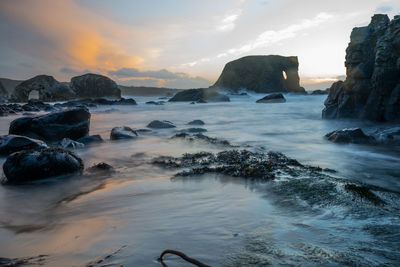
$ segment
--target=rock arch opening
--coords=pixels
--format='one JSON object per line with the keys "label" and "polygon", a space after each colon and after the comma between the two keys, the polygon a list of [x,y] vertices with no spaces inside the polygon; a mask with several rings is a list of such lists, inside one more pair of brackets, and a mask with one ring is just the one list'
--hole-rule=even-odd
{"label": "rock arch opening", "polygon": [[31,90],[28,95],[28,100],[35,99],[39,99],[39,91],[37,90]]}

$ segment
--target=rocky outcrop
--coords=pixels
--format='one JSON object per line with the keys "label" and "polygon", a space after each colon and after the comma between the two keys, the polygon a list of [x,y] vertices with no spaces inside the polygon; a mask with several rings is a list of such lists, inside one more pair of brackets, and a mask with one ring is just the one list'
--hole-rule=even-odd
{"label": "rocky outcrop", "polygon": [[3,165],[3,170],[8,183],[19,183],[43,179],[64,175],[68,175],[82,172],[83,168],[83,162],[80,158],[70,151],[58,148],[47,148],[39,150],[25,150],[11,154]]}
{"label": "rocky outcrop", "polygon": [[66,84],[58,82],[54,77],[46,75],[38,75],[21,83],[17,86],[16,86],[11,95],[10,101],[17,102],[28,102],[30,91],[38,91],[39,95],[39,100],[44,101],[58,101],[71,99],[75,97],[74,91]]}
{"label": "rocky outcrop", "polygon": [[14,134],[26,136],[37,139],[48,141],[59,141],[66,137],[74,140],[88,135],[89,131],[90,117],[91,116],[89,112],[86,108],[76,108],[67,110],[55,112],[44,115],[32,117],[25,117],[19,118],[11,122],[9,130],[9,134]]}
{"label": "rocky outcrop", "polygon": [[256,103],[283,103],[287,101],[281,93],[274,93],[266,96],[261,99],[257,100]]}
{"label": "rocky outcrop", "polygon": [[129,127],[125,126],[121,126],[123,127],[115,127],[111,130],[110,137],[111,140],[130,139],[136,138],[138,136],[137,132]]}
{"label": "rocky outcrop", "polygon": [[392,21],[385,15],[378,14],[373,16],[369,25],[365,27],[355,27],[351,33],[350,42],[346,50],[346,80],[343,82],[337,82],[332,85],[328,97],[325,102],[325,108],[322,113],[322,117],[327,119],[350,118],[357,118],[380,122],[400,120],[400,16],[395,16]]}
{"label": "rocky outcrop", "polygon": [[167,101],[172,102],[191,102],[193,101],[202,103],[211,102],[228,102],[230,101],[229,97],[218,92],[214,89],[210,88],[202,88],[200,89],[191,89],[185,90],[176,94],[170,99]]}
{"label": "rocky outcrop", "polygon": [[327,88],[323,90],[319,89],[312,91],[308,94],[312,95],[324,95],[329,94],[330,88]]}
{"label": "rocky outcrop", "polygon": [[226,64],[218,80],[213,86],[216,87],[236,92],[242,89],[253,91],[259,93],[284,92],[305,93],[304,88],[300,87],[299,82],[298,67],[299,65],[298,58],[294,56],[287,57],[276,55],[270,55],[266,56],[247,56],[230,62]]}
{"label": "rocky outcrop", "polygon": [[15,152],[23,150],[36,149],[46,148],[48,147],[46,143],[40,140],[33,139],[28,137],[16,135],[3,135],[5,136],[0,136],[0,156],[5,156]]}
{"label": "rocky outcrop", "polygon": [[75,93],[77,97],[83,98],[92,97],[90,98],[106,97],[110,97],[121,98],[121,91],[118,87],[116,83],[108,77],[96,74],[90,74],[86,74],[79,76],[73,77],[71,80],[70,85],[72,89]]}

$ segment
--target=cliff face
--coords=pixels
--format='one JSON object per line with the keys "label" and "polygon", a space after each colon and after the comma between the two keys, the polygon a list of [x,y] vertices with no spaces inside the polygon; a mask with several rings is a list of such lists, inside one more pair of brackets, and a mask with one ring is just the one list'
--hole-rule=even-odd
{"label": "cliff face", "polygon": [[346,81],[334,83],[331,88],[328,97],[325,102],[325,107],[322,113],[322,117],[327,119],[348,118],[358,118],[376,121],[396,121],[400,120],[400,16],[395,16],[392,21],[385,15],[378,14],[373,16],[369,25],[365,27],[354,28],[351,33],[350,42],[346,50]]}
{"label": "cliff face", "polygon": [[[260,93],[281,92],[305,92],[303,88],[299,86],[298,64],[299,65],[297,57],[287,57],[275,55],[270,55],[268,56],[247,56],[230,62],[226,64],[218,80],[214,85],[214,87],[230,90],[235,92],[239,90],[244,89]],[[285,78],[283,73],[287,74]]]}

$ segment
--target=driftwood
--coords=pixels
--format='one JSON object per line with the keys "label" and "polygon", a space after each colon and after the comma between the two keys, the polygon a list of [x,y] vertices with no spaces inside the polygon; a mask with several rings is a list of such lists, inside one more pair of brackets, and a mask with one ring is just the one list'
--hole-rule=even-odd
{"label": "driftwood", "polygon": [[180,257],[186,261],[195,265],[199,267],[212,267],[194,259],[189,257],[183,253],[179,251],[167,249],[168,250],[163,251],[160,256],[158,260],[164,265],[162,266],[167,266],[163,261],[163,257],[167,254],[172,254],[176,255]]}

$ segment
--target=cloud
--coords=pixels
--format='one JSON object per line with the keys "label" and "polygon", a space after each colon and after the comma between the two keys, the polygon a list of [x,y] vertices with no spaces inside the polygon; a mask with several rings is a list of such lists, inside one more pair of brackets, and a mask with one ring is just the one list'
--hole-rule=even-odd
{"label": "cloud", "polygon": [[375,11],[376,13],[380,13],[392,15],[398,15],[400,12],[400,8],[399,6],[389,5],[381,5],[377,7]]}
{"label": "cloud", "polygon": [[243,6],[247,0],[240,0],[238,4],[238,7],[230,10],[221,18],[220,16],[219,20],[220,20],[216,28],[218,30],[216,31],[225,32],[232,31],[235,27],[236,26],[236,22],[242,14],[243,10]]}
{"label": "cloud", "polygon": [[200,59],[192,62],[186,63],[181,66],[185,67],[192,67],[200,63],[204,62],[209,61],[213,58],[220,58],[232,55],[237,56],[250,52],[256,49],[266,47],[269,45],[277,43],[281,41],[294,38],[299,35],[302,31],[316,27],[325,22],[331,20],[334,16],[327,13],[324,12],[320,13],[312,19],[304,19],[299,23],[293,24],[284,29],[280,30],[271,30],[265,31],[260,34],[254,39],[249,41],[242,45],[238,47],[232,48],[220,53],[215,56],[211,58],[209,57]]}
{"label": "cloud", "polygon": [[[123,46],[124,41],[128,41],[129,29],[113,22],[97,14],[74,1],[32,0],[21,1],[0,1],[0,15],[9,23],[11,27],[21,29],[15,34],[13,42],[18,43],[17,48],[19,53],[26,54],[39,61],[49,64],[64,66],[68,65],[72,69],[79,69],[83,70],[88,68],[102,72],[106,70],[115,69],[125,66],[130,67],[138,67],[143,60],[139,57],[132,54]],[[24,37],[32,35],[32,39],[27,42]]]}
{"label": "cloud", "polygon": [[210,81],[204,78],[198,76],[194,77],[187,75],[189,74],[178,72],[171,72],[165,69],[158,70],[152,71],[141,71],[135,68],[123,68],[113,71],[109,71],[108,74],[119,81],[124,85],[145,86],[153,86],[175,88],[184,89],[188,88],[192,88],[207,87],[211,85]]}

